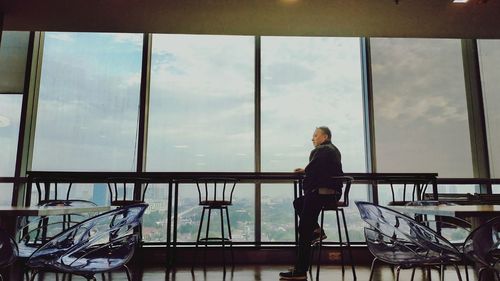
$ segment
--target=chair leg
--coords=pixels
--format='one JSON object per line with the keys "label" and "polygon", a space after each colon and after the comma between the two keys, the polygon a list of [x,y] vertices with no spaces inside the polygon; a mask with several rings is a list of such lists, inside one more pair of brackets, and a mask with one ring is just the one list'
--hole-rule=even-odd
{"label": "chair leg", "polygon": [[376,263],[376,261],[379,259],[375,257],[372,262],[371,267],[369,279],[369,281],[371,281],[373,277],[375,267]]}
{"label": "chair leg", "polygon": [[224,228],[223,211],[223,209],[221,208],[219,209],[220,213],[220,220],[221,226],[220,224],[221,230],[221,236],[222,250],[222,254],[223,266],[224,274],[226,271],[225,252],[225,243]]}
{"label": "chair leg", "polygon": [[32,273],[32,277],[31,275],[30,281],[34,281],[34,280],[36,276],[39,272],[37,270],[33,270]]}
{"label": "chair leg", "polygon": [[226,212],[226,216],[228,228],[228,233],[230,241],[230,250],[231,254],[232,266],[234,269],[234,255],[233,248],[231,227],[230,222],[228,209],[226,206],[225,210]]}
{"label": "chair leg", "polygon": [[466,263],[464,265],[466,277],[466,281],[469,281],[469,278],[468,267]]}
{"label": "chair leg", "polygon": [[309,269],[308,270],[310,274],[312,270],[312,262],[314,259],[314,255],[316,247],[316,245],[312,246],[310,247],[312,247],[311,250],[309,260],[311,261],[309,265]]}
{"label": "chair leg", "polygon": [[123,265],[124,269],[125,267],[126,276],[127,274],[127,279],[128,281],[132,281],[132,275],[128,266],[127,265]]}
{"label": "chair leg", "polygon": [[[459,281],[462,281],[462,279],[460,271],[457,265],[455,264],[453,265],[456,271]],[[443,275],[444,277],[444,273],[443,271]]]}
{"label": "chair leg", "polygon": [[444,265],[440,265],[440,281],[444,281]]}
{"label": "chair leg", "polygon": [[208,245],[209,231],[210,227],[211,213],[212,208],[208,208],[208,217],[206,231],[205,241],[204,256],[204,268],[206,268],[206,256]]}
{"label": "chair leg", "polygon": [[483,267],[479,269],[478,272],[478,281],[481,281],[482,280],[482,276],[484,271],[486,268]]}
{"label": "chair leg", "polygon": [[399,265],[396,269],[396,281],[400,281],[399,280],[401,268]]}
{"label": "chair leg", "polygon": [[344,260],[343,245],[341,228],[340,223],[340,218],[339,213],[337,208],[336,210],[337,224],[338,228],[339,242],[340,254],[341,258],[342,274],[343,276],[345,273]]}
{"label": "chair leg", "polygon": [[[318,257],[316,275],[316,281],[318,281],[319,280],[319,276],[321,260],[322,241],[321,237],[322,233],[320,232],[320,236],[318,253]],[[323,230],[324,224],[324,211],[322,208],[321,213],[320,231],[324,231]]]}
{"label": "chair leg", "polygon": [[194,266],[197,258],[198,249],[200,238],[202,228],[204,219],[205,212],[205,208],[203,208],[201,217],[198,230],[195,247],[193,262],[192,261],[192,266],[191,270],[194,270]]}
{"label": "chair leg", "polygon": [[347,248],[349,255],[351,266],[352,271],[353,275],[353,279],[356,280],[357,278],[354,264],[354,260],[351,247],[349,235],[345,216],[344,209],[340,209],[342,215],[344,227],[345,234],[346,236]]}
{"label": "chair leg", "polygon": [[411,279],[409,280],[413,281],[414,279],[416,268],[415,266],[412,270],[412,271]]}

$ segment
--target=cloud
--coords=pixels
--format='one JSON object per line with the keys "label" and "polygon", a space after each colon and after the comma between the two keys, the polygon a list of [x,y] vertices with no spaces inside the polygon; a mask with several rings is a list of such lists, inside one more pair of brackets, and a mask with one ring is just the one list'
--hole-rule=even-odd
{"label": "cloud", "polygon": [[112,33],[111,36],[114,42],[119,43],[127,44],[131,44],[137,47],[141,47],[142,49],[143,41],[143,34],[125,33]]}
{"label": "cloud", "polygon": [[65,32],[47,32],[46,35],[46,39],[50,39],[62,41],[67,42],[74,42],[75,40],[73,33]]}
{"label": "cloud", "polygon": [[391,120],[400,123],[402,126],[412,122],[419,122],[426,121],[435,125],[437,125],[452,121],[467,121],[467,115],[447,97],[440,96],[428,97],[421,99],[417,97],[406,97],[396,96],[384,103],[378,101],[376,108],[379,117],[384,119],[387,121]]}
{"label": "cloud", "polygon": [[130,75],[127,78],[126,77],[124,82],[121,86],[121,87],[126,88],[132,88],[136,89],[136,88],[140,87],[141,79],[141,73],[137,73]]}
{"label": "cloud", "polygon": [[0,128],[4,127],[8,127],[11,123],[10,119],[8,117],[0,115]]}
{"label": "cloud", "polygon": [[472,176],[472,162],[461,46],[460,40],[450,39],[378,39],[371,39],[371,53],[376,137],[377,167],[379,172],[438,172],[441,177],[463,177]]}

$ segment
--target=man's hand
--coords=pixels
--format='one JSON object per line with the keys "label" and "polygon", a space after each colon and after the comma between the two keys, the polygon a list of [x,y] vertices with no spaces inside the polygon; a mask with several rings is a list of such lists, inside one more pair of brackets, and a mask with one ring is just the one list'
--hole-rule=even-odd
{"label": "man's hand", "polygon": [[297,168],[293,171],[296,173],[305,173],[305,170],[302,168]]}

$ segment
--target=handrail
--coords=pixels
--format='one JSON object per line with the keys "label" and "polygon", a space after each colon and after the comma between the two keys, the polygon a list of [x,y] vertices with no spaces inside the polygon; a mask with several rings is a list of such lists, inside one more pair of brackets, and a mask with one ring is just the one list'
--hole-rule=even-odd
{"label": "handrail", "polygon": [[[107,182],[110,178],[131,179],[139,177],[148,178],[151,183],[163,183],[175,180],[178,181],[188,182],[203,178],[212,177],[219,177],[236,178],[242,183],[268,183],[289,182],[303,179],[303,174],[288,172],[189,172],[69,172],[47,171],[28,171],[28,182],[45,181],[70,181],[73,183],[84,183]],[[349,176],[353,178],[355,184],[389,183],[390,181],[411,182],[418,180],[436,181],[438,173],[345,173],[345,176]]]}
{"label": "handrail", "polygon": [[22,183],[26,183],[28,179],[28,177],[0,177],[0,183],[15,183],[13,184]]}

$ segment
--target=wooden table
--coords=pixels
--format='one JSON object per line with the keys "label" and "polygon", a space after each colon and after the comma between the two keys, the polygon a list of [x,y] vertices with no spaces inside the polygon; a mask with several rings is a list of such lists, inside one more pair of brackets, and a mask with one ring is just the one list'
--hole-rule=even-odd
{"label": "wooden table", "polygon": [[63,215],[71,214],[92,213],[96,213],[108,211],[112,208],[109,206],[97,206],[75,207],[62,206],[46,207],[31,206],[27,207],[22,207],[0,206],[0,226],[11,235],[14,236],[16,232],[16,223],[17,217],[22,216],[40,216]]}
{"label": "wooden table", "polygon": [[498,216],[500,216],[500,205],[439,205],[435,206],[391,206],[390,208],[402,213],[407,214],[413,214],[445,216],[456,217],[467,219],[471,222],[473,228],[477,227],[488,220]]}

